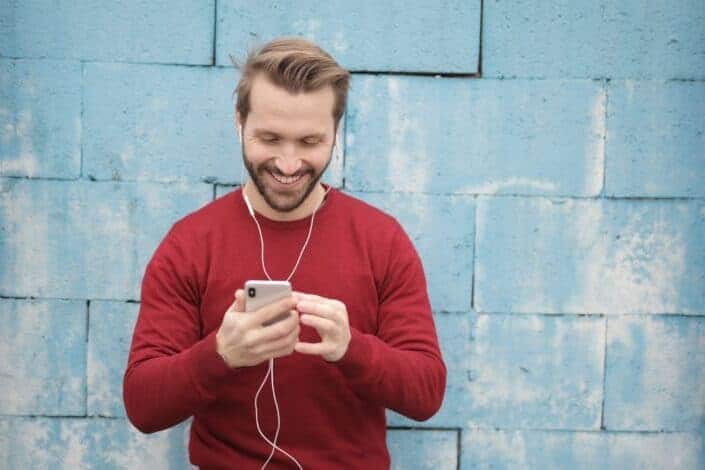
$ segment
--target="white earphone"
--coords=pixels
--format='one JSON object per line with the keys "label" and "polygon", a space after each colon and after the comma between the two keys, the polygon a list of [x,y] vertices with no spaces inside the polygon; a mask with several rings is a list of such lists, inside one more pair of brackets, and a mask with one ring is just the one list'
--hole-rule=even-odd
{"label": "white earphone", "polygon": [[[268,370],[263,379],[254,397],[253,401],[256,425],[259,435],[272,447],[269,456],[261,467],[261,470],[265,469],[271,460],[276,450],[278,450],[285,455],[296,465],[299,470],[303,470],[302,466],[295,457],[280,447],[277,443],[281,424],[279,408],[276,392],[274,377],[274,359],[270,359]],[[259,395],[269,378],[271,385],[272,395],[275,407],[277,426],[273,440],[268,438],[262,430],[259,422],[258,403]],[[260,243],[260,259],[262,269],[267,279],[272,280],[266,268],[264,256],[265,245],[261,227],[258,221],[250,201],[243,187],[242,192],[243,198],[249,213],[256,226],[258,232]],[[322,199],[312,213],[308,232],[296,262],[292,270],[285,280],[289,281],[292,277],[298,268],[311,236],[316,214],[323,204],[329,191],[333,187],[328,187],[325,191]]]}

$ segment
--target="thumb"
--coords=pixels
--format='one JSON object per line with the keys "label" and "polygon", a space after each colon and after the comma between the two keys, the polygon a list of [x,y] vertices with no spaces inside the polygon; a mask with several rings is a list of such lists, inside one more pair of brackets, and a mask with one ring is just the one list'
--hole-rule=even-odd
{"label": "thumb", "polygon": [[245,310],[244,292],[242,289],[238,289],[235,293],[234,300],[230,307],[228,309],[229,312],[244,312]]}

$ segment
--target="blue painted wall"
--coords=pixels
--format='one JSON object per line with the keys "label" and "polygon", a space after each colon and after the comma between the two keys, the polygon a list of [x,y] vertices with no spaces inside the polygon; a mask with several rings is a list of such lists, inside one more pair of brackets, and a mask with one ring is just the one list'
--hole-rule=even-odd
{"label": "blue painted wall", "polygon": [[0,468],[187,468],[188,424],[144,437],[126,421],[120,385],[138,305],[141,275],[157,243],[175,220],[234,188],[241,180],[240,154],[234,133],[232,92],[238,77],[229,58],[278,35],[302,35],[316,40],[355,73],[342,136],[345,154],[337,155],[326,176],[329,182],[396,215],[412,237],[425,264],[435,319],[449,370],[447,396],[439,414],[420,424],[390,412],[388,441],[395,469],[552,468],[705,468],[705,32],[705,1],[625,1],[348,1],[254,2],[239,0],[128,2],[11,0],[0,3],[0,416]]}

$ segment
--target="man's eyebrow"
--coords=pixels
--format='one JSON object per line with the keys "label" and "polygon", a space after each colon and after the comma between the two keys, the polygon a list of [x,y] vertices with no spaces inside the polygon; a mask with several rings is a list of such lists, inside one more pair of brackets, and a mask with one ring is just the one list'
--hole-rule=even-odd
{"label": "man's eyebrow", "polygon": [[252,132],[256,135],[264,135],[279,136],[279,134],[275,132],[269,130],[261,129],[256,129]]}
{"label": "man's eyebrow", "polygon": [[[264,129],[254,129],[253,132],[254,135],[261,136],[265,135],[268,136],[281,137],[281,135],[276,132]],[[325,139],[326,135],[322,132],[311,132],[313,133],[306,134],[300,137],[300,139],[308,139],[315,138],[321,140]]]}

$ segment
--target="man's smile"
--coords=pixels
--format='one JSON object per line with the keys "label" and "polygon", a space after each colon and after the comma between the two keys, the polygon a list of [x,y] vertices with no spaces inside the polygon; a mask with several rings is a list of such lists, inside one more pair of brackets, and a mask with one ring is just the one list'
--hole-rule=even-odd
{"label": "man's smile", "polygon": [[269,170],[270,175],[279,183],[288,185],[293,184],[299,181],[304,175],[304,173],[299,173],[291,176],[287,176],[283,175],[270,171]]}

